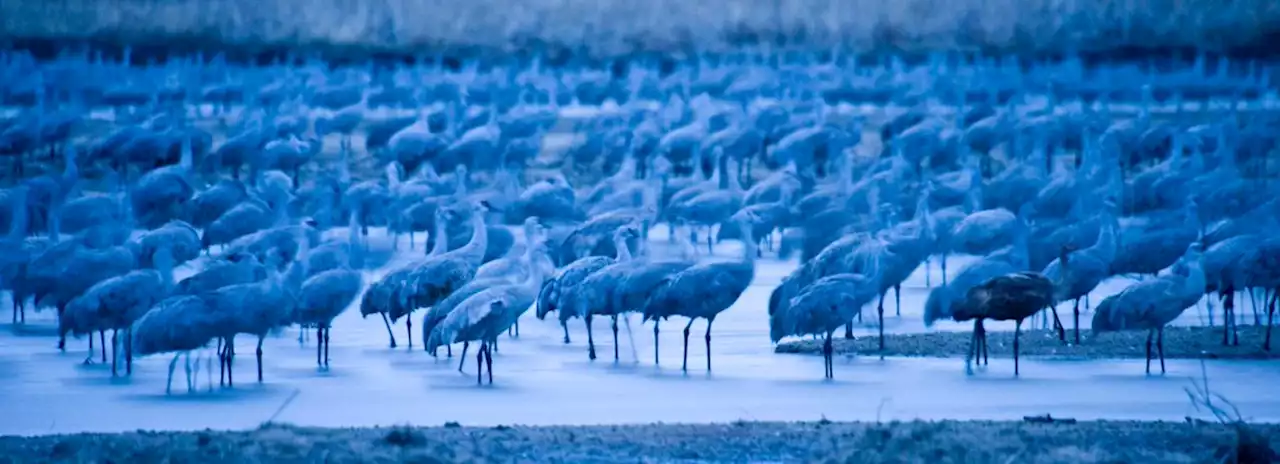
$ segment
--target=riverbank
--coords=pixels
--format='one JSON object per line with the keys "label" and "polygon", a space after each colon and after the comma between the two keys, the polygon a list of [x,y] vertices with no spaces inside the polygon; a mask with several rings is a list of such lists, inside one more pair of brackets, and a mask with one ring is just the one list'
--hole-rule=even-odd
{"label": "riverbank", "polygon": [[[1164,354],[1166,359],[1241,359],[1264,360],[1280,359],[1280,345],[1274,346],[1272,351],[1262,350],[1262,344],[1265,334],[1265,326],[1239,326],[1239,346],[1222,346],[1222,327],[1166,327],[1164,334]],[[1044,330],[1024,330],[1020,339],[1020,356],[1057,357],[1079,359],[1143,359],[1146,355],[1147,331],[1130,331],[1103,334],[1091,340],[1089,331],[1081,331],[1081,344],[1062,344],[1055,332]],[[968,351],[971,338],[971,331],[956,332],[938,331],[912,334],[886,334],[884,352],[879,351],[878,336],[865,336],[850,340],[843,339],[838,331],[833,344],[835,354],[870,356],[941,357],[964,357]],[[987,335],[989,357],[1012,358],[1013,331],[989,331]],[[823,342],[807,339],[781,343],[774,350],[778,353],[820,354]],[[1067,332],[1068,341],[1074,341],[1074,334],[1069,328]]]}
{"label": "riverbank", "polygon": [[[245,432],[148,432],[0,438],[0,455],[8,462],[616,462],[944,462],[991,463],[1020,462],[1076,464],[1082,462],[1217,462],[1236,446],[1236,432],[1225,426],[1203,422],[1045,422],[1033,421],[1011,422],[947,421],[940,422],[866,423],[811,422],[799,423],[737,422],[731,424],[537,427],[509,426],[478,428],[457,426],[332,429],[271,425]],[[1280,425],[1262,425],[1251,428],[1275,448],[1280,442]]]}
{"label": "riverbank", "polygon": [[54,53],[59,44],[91,42],[105,48],[133,45],[136,53],[186,53],[199,49],[223,51],[247,59],[254,55],[317,52],[332,58],[362,59],[376,55],[406,57],[439,53],[458,58],[541,51],[559,59],[686,55],[690,52],[717,52],[767,44],[820,51],[836,48],[858,53],[922,54],[939,51],[976,51],[999,54],[1056,54],[1077,52],[1122,58],[1186,50],[1222,51],[1237,55],[1274,55],[1273,39],[1280,37],[1280,4],[1269,0],[1240,0],[1226,4],[1210,0],[1164,0],[1139,2],[1022,0],[936,2],[932,0],[779,0],[765,3],[722,0],[699,2],[664,0],[637,2],[626,0],[477,0],[461,2],[306,0],[124,0],[105,2],[70,0],[54,2],[2,2],[0,8],[0,42],[19,42],[30,47],[41,46]]}

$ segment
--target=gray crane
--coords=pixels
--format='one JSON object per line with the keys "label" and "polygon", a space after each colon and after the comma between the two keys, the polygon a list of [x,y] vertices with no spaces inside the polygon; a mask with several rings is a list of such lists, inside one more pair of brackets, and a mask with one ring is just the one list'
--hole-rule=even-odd
{"label": "gray crane", "polygon": [[870,262],[860,267],[863,273],[843,273],[826,276],[805,287],[780,311],[770,315],[770,337],[775,344],[787,336],[813,335],[823,337],[824,374],[826,379],[834,378],[832,335],[840,326],[849,324],[861,311],[863,307],[876,299],[881,293],[880,270],[881,253],[871,253],[861,252],[859,256],[867,258]]}
{"label": "gray crane", "polygon": [[684,330],[684,359],[681,369],[687,371],[688,337],[690,328],[695,320],[701,318],[708,322],[705,336],[707,363],[707,370],[711,371],[711,326],[718,314],[735,304],[755,277],[756,243],[751,235],[751,224],[747,220],[734,225],[741,229],[744,246],[742,258],[736,261],[697,264],[672,275],[666,284],[659,287],[649,298],[644,307],[646,318],[656,320],[674,316],[682,316],[690,319]]}
{"label": "gray crane", "polygon": [[1137,283],[1117,294],[1104,299],[1095,309],[1092,325],[1091,339],[1103,333],[1122,330],[1142,329],[1148,331],[1146,346],[1147,375],[1150,373],[1152,341],[1155,337],[1162,375],[1165,371],[1163,348],[1163,331],[1165,326],[1177,318],[1188,308],[1196,304],[1204,296],[1206,279],[1201,262],[1203,251],[1200,242],[1193,242],[1186,250],[1181,260],[1186,269],[1186,274],[1171,273]]}

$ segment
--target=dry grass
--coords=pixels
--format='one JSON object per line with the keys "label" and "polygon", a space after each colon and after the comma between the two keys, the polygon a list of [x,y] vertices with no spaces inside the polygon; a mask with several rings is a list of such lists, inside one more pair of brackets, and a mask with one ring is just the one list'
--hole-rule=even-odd
{"label": "dry grass", "polygon": [[167,46],[318,47],[336,51],[428,53],[435,50],[510,50],[534,47],[588,51],[596,55],[615,55],[637,51],[716,50],[770,41],[812,48],[842,47],[858,51],[888,50],[903,51],[982,49],[993,52],[1100,51],[1129,48],[1197,47],[1215,49],[1265,44],[1280,31],[1280,2],[1269,0],[960,0],[776,0],[762,1],[722,0],[693,2],[680,0],[473,0],[465,1],[417,0],[49,0],[0,2],[0,39],[96,40],[113,43],[142,43]]}
{"label": "dry grass", "polygon": [[[1280,351],[1265,351],[1261,349],[1265,327],[1240,326],[1240,346],[1222,346],[1222,328],[1194,327],[1170,327],[1165,330],[1165,357],[1171,359],[1280,359]],[[1025,330],[1020,341],[1020,355],[1092,359],[1115,358],[1144,358],[1147,331],[1135,331],[1103,334],[1090,341],[1088,331],[1081,331],[1082,345],[1063,345],[1054,333],[1043,330]],[[885,355],[919,357],[963,357],[968,352],[971,332],[934,332],[915,334],[887,334]],[[836,339],[833,347],[836,353],[864,355],[879,355],[878,338],[873,335],[852,340]],[[1012,358],[1013,331],[989,331],[988,336],[989,356]],[[779,353],[821,353],[821,343],[810,339],[779,344],[775,351]],[[1072,340],[1073,334],[1068,330],[1068,340]]]}
{"label": "dry grass", "polygon": [[[424,462],[843,462],[948,463],[1215,462],[1235,444],[1233,428],[1210,423],[1110,422],[1050,423],[953,421],[892,423],[836,423],[824,421],[814,423],[771,423],[737,422],[732,424],[471,428],[449,424],[444,427],[333,429],[269,426],[246,432],[149,432],[0,438],[0,462]],[[1258,434],[1273,445],[1280,443],[1280,425],[1256,426]]]}

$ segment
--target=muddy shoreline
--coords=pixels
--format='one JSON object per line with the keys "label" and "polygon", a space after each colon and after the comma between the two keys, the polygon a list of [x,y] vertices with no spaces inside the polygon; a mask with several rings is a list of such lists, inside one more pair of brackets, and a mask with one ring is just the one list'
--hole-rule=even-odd
{"label": "muddy shoreline", "polygon": [[[1263,351],[1262,346],[1266,326],[1243,326],[1239,329],[1239,346],[1222,346],[1222,327],[1169,327],[1165,329],[1164,352],[1166,359],[1215,359],[1280,360],[1280,340],[1273,340],[1272,351]],[[1020,353],[1024,356],[1049,357],[1077,359],[1144,359],[1147,331],[1134,331],[1103,334],[1091,341],[1089,331],[1081,330],[1081,344],[1062,344],[1054,332],[1038,330],[1023,330],[1020,342]],[[838,331],[832,347],[837,354],[867,356],[889,356],[962,358],[968,353],[971,331],[953,332],[938,331],[914,334],[886,334],[885,351],[879,351],[877,336],[860,336],[853,340],[845,340]],[[988,331],[989,357],[1012,358],[1013,331]],[[806,339],[780,343],[774,350],[778,353],[821,354],[821,341]],[[1074,333],[1068,328],[1067,335],[1068,342],[1074,342]],[[1273,337],[1280,336],[1280,330],[1273,329]]]}
{"label": "muddy shoreline", "polygon": [[[1111,462],[1215,462],[1235,447],[1235,432],[1226,426],[1198,421],[1174,422],[1139,422],[1117,421],[1047,423],[964,421],[873,423],[846,423],[822,421],[805,423],[742,422],[700,425],[659,424],[624,426],[493,427],[479,428],[457,426],[331,429],[268,425],[252,431],[148,432],[0,438],[0,461],[13,462],[496,462],[954,462],[980,463],[1027,462],[1050,463]],[[1280,425],[1259,425],[1251,428],[1270,442],[1273,449],[1280,443]]]}

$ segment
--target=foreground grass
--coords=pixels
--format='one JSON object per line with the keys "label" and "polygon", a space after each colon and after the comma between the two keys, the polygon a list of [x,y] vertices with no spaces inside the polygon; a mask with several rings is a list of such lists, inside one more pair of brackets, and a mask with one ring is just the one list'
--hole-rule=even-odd
{"label": "foreground grass", "polygon": [[236,47],[243,49],[285,48],[355,54],[372,52],[417,53],[545,49],[613,57],[638,52],[685,52],[695,50],[721,50],[770,42],[821,50],[837,46],[847,50],[906,52],[976,50],[991,52],[1034,52],[1101,51],[1132,48],[1159,49],[1190,47],[1217,50],[1244,46],[1260,52],[1280,31],[1280,2],[1269,0],[1150,0],[1130,2],[1103,0],[778,0],[763,2],[736,0],[683,1],[583,0],[472,0],[464,2],[432,2],[416,0],[192,0],[67,0],[0,2],[0,39],[94,40],[113,44],[131,43],[176,48]]}
{"label": "foreground grass", "polygon": [[[1165,329],[1165,357],[1169,359],[1181,358],[1192,359],[1280,359],[1280,344],[1269,352],[1261,349],[1266,327],[1254,326],[1240,326],[1239,346],[1223,346],[1221,327],[1170,327]],[[1145,358],[1146,330],[1103,334],[1090,341],[1088,331],[1081,331],[1081,345],[1061,344],[1055,332],[1043,330],[1025,330],[1020,340],[1020,355],[1095,359],[1108,358]],[[886,350],[882,353],[878,348],[878,338],[874,336],[860,337],[854,340],[844,340],[838,332],[833,345],[835,352],[841,354],[906,356],[915,357],[963,357],[968,352],[971,332],[939,332],[913,334],[886,334]],[[989,331],[988,336],[988,353],[994,357],[1012,357],[1013,331]],[[779,344],[774,351],[780,353],[821,353],[821,342],[807,339]],[[1073,340],[1073,332],[1067,330],[1068,341]]]}
{"label": "foreground grass", "polygon": [[[1207,423],[1119,422],[1042,423],[957,421],[890,423],[821,423],[748,423],[697,425],[667,425],[471,428],[449,424],[444,427],[329,429],[274,425],[243,432],[148,432],[0,438],[0,462],[423,462],[897,462],[1034,463],[1131,462],[1218,462],[1236,447],[1235,431],[1225,426]],[[1280,443],[1280,425],[1265,425],[1252,428],[1273,447]]]}

